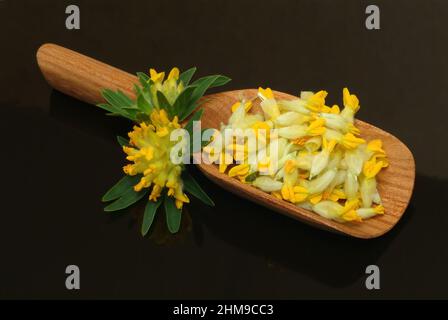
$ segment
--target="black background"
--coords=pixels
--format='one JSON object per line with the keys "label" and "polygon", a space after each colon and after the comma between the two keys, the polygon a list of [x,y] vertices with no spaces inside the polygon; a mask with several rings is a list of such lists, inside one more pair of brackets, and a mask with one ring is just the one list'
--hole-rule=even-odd
{"label": "black background", "polygon": [[[244,1],[135,1],[48,1],[0,0],[0,131],[1,137],[0,298],[371,298],[448,298],[447,133],[448,110],[445,103],[448,83],[448,1],[403,0],[399,1]],[[104,116],[102,111],[51,90],[40,74],[35,59],[36,48],[47,41],[60,44],[131,72],[144,71],[153,66],[159,69],[198,67],[200,75],[219,73],[229,76],[234,80],[222,90],[268,86],[280,91],[296,94],[301,90],[327,89],[331,103],[340,102],[342,87],[347,86],[360,97],[362,107],[358,117],[396,135],[414,152],[417,168],[416,184],[412,201],[400,223],[388,234],[378,239],[366,241],[348,238],[317,230],[232,195],[209,182],[196,170],[195,175],[216,202],[216,207],[211,209],[194,200],[184,216],[182,231],[175,237],[168,235],[163,219],[158,219],[150,237],[140,237],[141,207],[116,215],[102,212],[101,196],[122,175],[123,155],[115,140],[116,133],[124,134],[129,127],[127,121]],[[65,287],[65,266],[75,264],[81,268],[81,291],[68,291]],[[381,30],[368,31],[365,27],[365,7],[373,2],[381,9]],[[381,268],[381,290],[365,290],[365,267],[375,263]],[[81,30],[65,29],[65,7],[75,3],[81,8]]]}

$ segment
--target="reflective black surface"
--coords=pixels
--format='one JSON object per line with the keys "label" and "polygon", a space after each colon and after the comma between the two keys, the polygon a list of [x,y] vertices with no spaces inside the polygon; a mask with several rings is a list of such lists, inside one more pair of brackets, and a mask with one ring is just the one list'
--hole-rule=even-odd
{"label": "reflective black surface", "polygon": [[[381,11],[381,30],[369,31],[364,27],[365,11],[368,1],[169,1],[76,1],[81,10],[81,31],[65,30],[65,8],[71,1],[44,1],[4,0],[0,2],[0,34],[2,42],[0,56],[0,131],[3,143],[0,161],[2,170],[0,238],[0,298],[448,298],[448,233],[446,123],[448,116],[446,101],[448,81],[448,1],[375,1]],[[214,199],[217,207],[211,209],[194,200],[188,207],[180,234],[174,237],[168,234],[162,217],[156,221],[150,236],[143,238],[139,234],[142,206],[121,213],[109,214],[102,211],[101,195],[122,175],[123,155],[115,140],[115,134],[124,134],[129,128],[127,121],[104,116],[102,111],[51,90],[40,75],[35,60],[35,51],[44,42],[58,43],[131,72],[144,71],[151,66],[160,69],[198,67],[201,75],[221,72],[234,79],[224,90],[270,86],[280,91],[295,93],[302,89],[327,89],[333,103],[340,102],[342,86],[347,86],[359,95],[362,107],[358,117],[396,135],[414,152],[417,166],[416,186],[412,201],[400,224],[384,237],[368,241],[352,239],[317,230],[225,192],[207,180],[193,167],[192,172]],[[65,266],[75,264],[81,268],[81,291],[65,290]],[[365,290],[365,267],[376,263],[381,269],[381,290]]]}

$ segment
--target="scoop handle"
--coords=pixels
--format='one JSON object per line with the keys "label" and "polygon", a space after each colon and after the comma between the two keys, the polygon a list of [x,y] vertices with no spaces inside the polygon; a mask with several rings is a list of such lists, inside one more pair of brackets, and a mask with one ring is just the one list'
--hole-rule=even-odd
{"label": "scoop handle", "polygon": [[135,98],[133,87],[138,81],[137,77],[126,72],[81,54],[66,48],[53,44],[44,44],[37,50],[37,62],[44,77],[51,87],[68,95],[90,104],[96,104],[104,101],[100,91],[106,88],[115,90],[119,89],[132,98]]}

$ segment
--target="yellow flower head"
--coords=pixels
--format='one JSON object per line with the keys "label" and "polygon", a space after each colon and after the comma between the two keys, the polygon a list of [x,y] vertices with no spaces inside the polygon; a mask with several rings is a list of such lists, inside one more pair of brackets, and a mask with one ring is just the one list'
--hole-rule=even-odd
{"label": "yellow flower head", "polygon": [[283,199],[289,201],[293,203],[297,203],[302,202],[306,200],[309,194],[307,189],[301,186],[291,186],[287,184],[284,184],[281,190],[281,195]]}
{"label": "yellow flower head", "polygon": [[311,136],[318,136],[324,134],[325,130],[325,126],[324,128],[325,123],[325,119],[323,118],[318,118],[310,123],[309,127],[307,129],[307,134]]}
{"label": "yellow flower head", "polygon": [[151,68],[149,71],[150,77],[151,80],[155,83],[163,82],[165,76],[165,72],[162,72],[158,73],[155,69]]}
{"label": "yellow flower head", "polygon": [[314,112],[321,112],[325,105],[325,99],[328,94],[327,91],[321,90],[310,97],[307,101],[306,107],[311,111]]}
{"label": "yellow flower head", "polygon": [[[255,132],[257,138],[261,132],[265,135],[266,138],[269,138],[270,129],[271,129],[270,125],[265,121],[261,121],[257,122],[252,125],[252,128]],[[261,131],[260,131],[258,130],[263,130]]]}
{"label": "yellow flower head", "polygon": [[161,91],[171,105],[175,102],[177,98],[184,89],[184,85],[182,81],[178,81],[180,72],[178,68],[174,67],[170,72],[166,80],[164,80],[165,76],[165,72],[158,72],[154,69],[150,69],[150,81],[152,81],[152,85],[150,89],[151,99],[154,103],[157,108],[161,108],[160,107],[159,99],[157,95],[157,91]]}
{"label": "yellow flower head", "polygon": [[274,99],[274,95],[271,89],[269,88],[264,89],[260,87],[259,86],[258,92],[258,96],[264,100],[273,99]]}
{"label": "yellow flower head", "polygon": [[376,158],[372,158],[364,163],[363,172],[366,178],[372,178],[376,176],[383,167],[383,165],[384,165],[382,161],[376,161]]}
{"label": "yellow flower head", "polygon": [[252,105],[252,101],[242,102],[243,101],[239,101],[235,103],[231,106],[232,113],[236,111],[240,106],[244,104],[245,112],[247,112],[251,109]]}
{"label": "yellow flower head", "polygon": [[342,219],[345,221],[351,221],[362,222],[362,218],[360,217],[356,211],[357,210],[350,210],[342,215]]}
{"label": "yellow flower head", "polygon": [[168,76],[168,80],[173,79],[177,81],[179,78],[180,71],[179,70],[177,67],[173,67]]}
{"label": "yellow flower head", "polygon": [[344,106],[351,109],[355,113],[359,110],[360,106],[359,104],[359,100],[356,95],[350,94],[348,88],[344,88],[343,91],[343,102]]}
{"label": "yellow flower head", "polygon": [[244,176],[248,174],[250,166],[247,164],[241,164],[235,166],[230,169],[228,175],[231,177],[240,176]]}
{"label": "yellow flower head", "polygon": [[334,105],[330,108],[329,113],[335,114],[339,114],[340,113],[340,109],[338,105]]}
{"label": "yellow flower head", "polygon": [[181,208],[184,203],[188,203],[189,199],[183,192],[183,184],[180,176],[182,168],[179,164],[173,164],[170,159],[170,154],[171,148],[177,143],[170,141],[169,137],[171,132],[181,126],[178,123],[177,117],[170,121],[164,109],[153,111],[150,116],[150,123],[142,123],[134,127],[134,130],[128,134],[130,141],[130,146],[124,146],[123,150],[127,155],[127,160],[133,162],[123,167],[125,173],[132,176],[139,174],[143,175],[139,182],[134,186],[134,190],[138,192],[145,188],[152,188],[149,199],[156,202],[164,189],[168,187],[168,195],[175,198],[177,207]]}
{"label": "yellow flower head", "polygon": [[352,133],[348,133],[343,136],[341,143],[346,149],[353,149],[357,148],[360,144],[362,144],[366,142],[364,139],[356,137]]}
{"label": "yellow flower head", "polygon": [[383,150],[382,145],[382,141],[378,139],[374,139],[376,140],[371,140],[367,145],[367,149],[375,154],[380,155],[386,155],[386,152]]}

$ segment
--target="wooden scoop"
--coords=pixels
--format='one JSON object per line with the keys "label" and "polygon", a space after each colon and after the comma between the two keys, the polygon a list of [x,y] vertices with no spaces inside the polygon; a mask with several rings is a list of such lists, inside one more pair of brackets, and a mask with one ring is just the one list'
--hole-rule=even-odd
{"label": "wooden scoop", "polygon": [[[410,200],[413,190],[415,175],[415,165],[413,156],[409,149],[398,139],[392,135],[376,127],[358,120],[356,124],[362,133],[362,137],[368,140],[375,139],[381,139],[389,160],[389,167],[381,171],[378,177],[378,187],[386,214],[376,216],[361,223],[352,222],[340,223],[324,218],[313,212],[299,208],[288,202],[281,200],[219,172],[217,166],[213,165],[199,164],[199,168],[206,176],[224,189],[281,213],[319,228],[337,232],[360,238],[373,238],[383,235],[397,223],[403,214]],[[101,91],[106,88],[119,89],[134,99],[133,84],[139,82],[135,76],[103,63],[65,48],[52,44],[45,44],[38,49],[37,56],[38,64],[47,82],[54,88],[66,94],[88,103],[96,104],[104,101],[101,95]],[[219,93],[206,96],[202,105],[204,112],[202,119],[202,128],[219,128],[221,122],[227,123],[229,117],[231,113],[230,106],[242,97],[254,97],[258,91],[254,89],[246,89]],[[279,92],[274,92],[275,98],[292,100],[293,96]]]}

